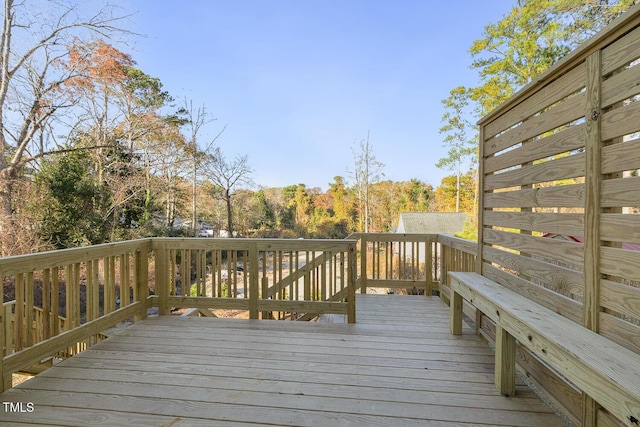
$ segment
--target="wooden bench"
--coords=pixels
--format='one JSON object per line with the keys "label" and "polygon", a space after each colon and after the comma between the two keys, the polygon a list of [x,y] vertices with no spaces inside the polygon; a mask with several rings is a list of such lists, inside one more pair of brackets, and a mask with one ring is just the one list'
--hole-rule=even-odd
{"label": "wooden bench", "polygon": [[449,272],[451,290],[450,313],[450,328],[452,334],[461,334],[463,299],[481,311],[496,323],[495,385],[502,395],[515,395],[515,346],[516,340],[580,389],[585,394],[629,426],[636,427],[640,425],[640,356],[603,336],[587,329],[507,288],[476,273]]}

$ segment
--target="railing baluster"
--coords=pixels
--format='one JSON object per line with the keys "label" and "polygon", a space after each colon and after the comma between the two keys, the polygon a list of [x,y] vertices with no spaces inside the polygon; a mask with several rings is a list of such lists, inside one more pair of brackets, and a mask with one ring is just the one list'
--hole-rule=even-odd
{"label": "railing baluster", "polygon": [[24,309],[24,302],[25,298],[24,291],[24,281],[23,283],[24,274],[21,273],[15,276],[15,290],[16,298],[14,324],[14,343],[15,351],[20,351],[23,347]]}
{"label": "railing baluster", "polygon": [[42,339],[47,339],[51,337],[51,298],[50,269],[47,268],[43,270],[42,287]]}
{"label": "railing baluster", "polygon": [[25,291],[25,310],[24,314],[25,320],[25,337],[24,342],[26,347],[33,345],[33,326],[34,322],[33,318],[34,314],[34,276],[33,272],[28,272],[26,276]]}

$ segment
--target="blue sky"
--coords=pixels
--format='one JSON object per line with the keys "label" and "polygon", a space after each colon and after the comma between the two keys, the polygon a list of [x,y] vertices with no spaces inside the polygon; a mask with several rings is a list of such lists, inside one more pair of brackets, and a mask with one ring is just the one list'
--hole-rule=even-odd
{"label": "blue sky", "polygon": [[216,120],[205,127],[199,139],[201,144],[207,143],[227,124],[227,129],[216,143],[228,157],[247,154],[256,184],[268,187],[278,187],[300,183],[325,189],[337,174],[349,179],[348,171],[353,169],[352,148],[369,134],[374,154],[383,164],[386,179],[401,181],[416,178],[436,186],[447,173],[433,165],[446,154],[439,131],[443,110],[441,102],[455,86],[478,84],[477,72],[469,69],[471,60],[468,50],[474,40],[480,37],[484,26],[501,18],[513,6],[514,0],[224,0],[154,0],[129,0],[124,2],[126,11],[136,12],[131,21],[134,30],[144,35],[132,44],[130,53],[144,72],[161,80],[165,88],[178,100],[192,99],[194,106],[204,105]]}

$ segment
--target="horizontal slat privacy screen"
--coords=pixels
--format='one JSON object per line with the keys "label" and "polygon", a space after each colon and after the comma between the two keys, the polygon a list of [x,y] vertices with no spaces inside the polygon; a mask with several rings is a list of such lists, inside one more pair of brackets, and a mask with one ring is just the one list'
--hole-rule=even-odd
{"label": "horizontal slat privacy screen", "polygon": [[633,11],[561,62],[481,121],[480,174],[481,198],[478,269],[486,276],[635,351],[640,352],[640,175],[640,9],[635,6]]}

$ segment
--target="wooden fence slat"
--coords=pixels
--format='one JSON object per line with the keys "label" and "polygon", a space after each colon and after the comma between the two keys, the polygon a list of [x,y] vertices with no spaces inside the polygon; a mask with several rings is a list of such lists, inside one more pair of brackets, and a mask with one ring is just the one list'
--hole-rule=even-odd
{"label": "wooden fence slat", "polygon": [[489,193],[486,193],[482,199],[486,208],[540,207],[561,208],[559,207],[579,208],[583,207],[585,190],[584,184],[570,184],[570,185],[509,191]]}
{"label": "wooden fence slat", "polygon": [[[487,123],[483,128],[486,139],[492,137],[498,133],[508,129],[515,123],[519,122],[550,106],[551,104],[560,100],[578,91],[586,85],[586,77],[584,64],[580,64],[556,80],[552,81],[529,97],[526,103],[521,103],[509,110],[504,114]],[[486,155],[494,154],[487,150]]]}
{"label": "wooden fence slat", "polygon": [[584,147],[585,143],[585,124],[581,123],[561,130],[538,140],[531,144],[524,144],[519,147],[496,156],[490,157],[485,160],[485,173],[490,173],[516,166],[521,164],[538,160],[577,150]]}
{"label": "wooden fence slat", "polygon": [[554,233],[580,237],[584,236],[584,215],[575,213],[540,213],[518,212],[487,211],[484,215],[484,225],[491,226],[495,226],[548,233]]}
{"label": "wooden fence slat", "polygon": [[[637,140],[626,141],[602,147],[602,151],[601,172],[604,174],[611,174],[619,172],[640,169],[640,139],[635,139]],[[640,67],[634,67],[640,69]]]}
{"label": "wooden fence slat", "polygon": [[601,213],[600,225],[601,239],[605,241],[622,242],[637,244],[640,244],[640,215],[613,213]]}
{"label": "wooden fence slat", "polygon": [[486,176],[484,186],[484,190],[494,190],[500,188],[511,188],[515,185],[522,186],[532,184],[557,181],[584,176],[585,170],[585,157],[584,153],[579,153],[559,158],[528,166],[497,174]]}
{"label": "wooden fence slat", "polygon": [[514,146],[522,142],[541,135],[584,117],[584,94],[578,94],[558,103],[551,108],[537,115],[532,116],[517,126],[509,130],[503,134],[485,141],[485,156],[491,155]]}
{"label": "wooden fence slat", "polygon": [[564,294],[571,294],[577,296],[582,296],[584,291],[584,275],[582,272],[570,269],[539,260],[534,257],[530,257],[524,256],[496,248],[486,246],[484,252],[486,261],[495,263],[498,265],[526,276],[540,284],[545,284],[551,287],[557,292]]}
{"label": "wooden fence slat", "polygon": [[601,137],[603,141],[609,140],[631,134],[640,131],[640,122],[638,118],[640,115],[640,103],[636,102],[613,109],[601,115],[601,122],[602,130]]}
{"label": "wooden fence slat", "polygon": [[602,194],[601,199],[601,207],[617,207],[640,206],[640,176],[634,177],[610,179],[603,180],[601,184],[601,190]]}
{"label": "wooden fence slat", "polygon": [[520,234],[490,229],[486,229],[484,243],[489,244],[496,245],[514,250],[526,252],[528,254],[550,259],[570,265],[577,266],[581,266],[584,260],[583,245],[584,244],[580,243],[542,237],[531,236]]}
{"label": "wooden fence slat", "polygon": [[635,66],[620,71],[602,82],[602,96],[601,107],[605,108],[628,99],[638,94],[638,88],[637,83],[640,79],[640,67]]}
{"label": "wooden fence slat", "polygon": [[636,28],[625,36],[615,41],[602,50],[602,74],[606,75],[638,58],[638,52],[640,49],[640,28]]}

